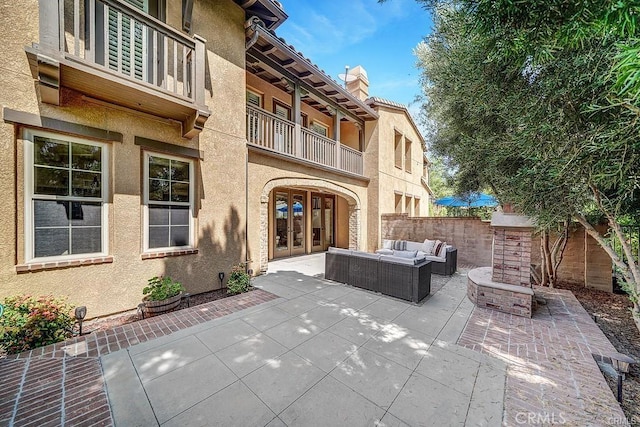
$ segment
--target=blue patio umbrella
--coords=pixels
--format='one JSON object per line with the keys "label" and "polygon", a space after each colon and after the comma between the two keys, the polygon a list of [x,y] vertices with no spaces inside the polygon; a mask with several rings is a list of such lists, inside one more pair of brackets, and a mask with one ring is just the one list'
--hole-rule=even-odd
{"label": "blue patio umbrella", "polygon": [[473,193],[468,196],[449,196],[443,197],[434,201],[436,205],[451,207],[469,208],[486,207],[494,207],[498,205],[498,202],[494,196],[482,193]]}

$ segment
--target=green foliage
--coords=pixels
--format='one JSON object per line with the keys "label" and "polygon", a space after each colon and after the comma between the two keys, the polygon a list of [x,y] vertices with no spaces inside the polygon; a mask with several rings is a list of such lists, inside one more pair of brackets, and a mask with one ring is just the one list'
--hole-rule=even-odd
{"label": "green foliage", "polygon": [[239,265],[233,266],[227,282],[227,293],[232,294],[236,294],[246,292],[248,291],[251,285],[250,282],[250,276],[246,272],[242,264],[237,264]]}
{"label": "green foliage", "polygon": [[148,285],[143,290],[144,299],[148,301],[161,301],[175,296],[186,290],[181,283],[174,281],[171,277],[165,276],[156,277],[156,276],[148,280]]}
{"label": "green foliage", "polygon": [[[640,193],[638,183],[640,167],[640,133],[638,129],[640,114],[640,60],[638,56],[637,18],[640,6],[637,2],[606,2],[601,0],[525,2],[506,0],[459,0],[455,1],[424,0],[434,12],[435,31],[416,51],[422,74],[426,114],[431,124],[429,135],[432,150],[456,169],[457,191],[491,188],[501,201],[512,203],[522,212],[535,218],[540,230],[551,230],[569,218],[594,224],[604,218],[611,225],[618,223],[620,217],[640,217]],[[640,289],[640,272],[636,260],[619,258],[610,252],[613,261],[624,270],[625,278],[636,290]]]}
{"label": "green foliage", "polygon": [[73,308],[64,298],[55,298],[51,296],[36,297],[25,295],[6,298],[3,303],[5,307],[4,313],[0,318],[0,338],[5,351],[11,354],[62,341],[72,336],[72,329],[75,319],[69,314]]}

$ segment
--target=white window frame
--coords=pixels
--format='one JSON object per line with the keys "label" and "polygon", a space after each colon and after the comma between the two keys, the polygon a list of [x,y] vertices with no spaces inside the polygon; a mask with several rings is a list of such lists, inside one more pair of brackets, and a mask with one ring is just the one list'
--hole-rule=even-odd
{"label": "white window frame", "polygon": [[[143,160],[143,253],[151,253],[178,250],[191,249],[195,248],[195,220],[194,216],[195,180],[195,160],[191,158],[178,156],[150,151],[144,151]],[[149,248],[149,157],[156,157],[189,163],[189,202],[162,202],[152,201],[151,204],[165,204],[168,206],[174,205],[189,206],[189,244],[182,246],[173,246],[154,248]]]}
{"label": "white window frame", "polygon": [[[246,101],[248,105],[262,109],[263,107],[263,95],[260,93],[254,90],[246,88]],[[258,100],[258,104],[257,106],[249,101],[250,95],[255,96]]]}
{"label": "white window frame", "polygon": [[[40,130],[24,129],[22,137],[24,144],[24,257],[26,263],[45,262],[52,262],[66,260],[82,259],[107,256],[109,252],[108,211],[110,171],[109,160],[109,144]],[[39,136],[56,139],[71,143],[76,143],[101,147],[101,190],[102,198],[85,197],[42,195],[34,194],[34,136]],[[97,202],[102,203],[101,216],[101,244],[102,248],[101,252],[42,257],[35,257],[35,220],[34,199],[45,200],[74,201]]]}
{"label": "white window frame", "polygon": [[[321,122],[315,120],[311,122],[311,130],[317,134],[326,138],[329,138],[329,126]],[[324,135],[316,130],[319,128],[323,129],[325,133]]]}

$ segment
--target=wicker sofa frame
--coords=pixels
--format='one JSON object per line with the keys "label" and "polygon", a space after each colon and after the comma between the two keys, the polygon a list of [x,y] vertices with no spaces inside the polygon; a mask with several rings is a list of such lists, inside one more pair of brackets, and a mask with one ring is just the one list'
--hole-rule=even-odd
{"label": "wicker sofa frame", "polygon": [[417,264],[412,264],[395,262],[392,257],[357,252],[342,251],[326,253],[325,262],[325,278],[331,280],[390,296],[417,303],[429,295],[431,283],[431,270],[433,263],[425,260]]}

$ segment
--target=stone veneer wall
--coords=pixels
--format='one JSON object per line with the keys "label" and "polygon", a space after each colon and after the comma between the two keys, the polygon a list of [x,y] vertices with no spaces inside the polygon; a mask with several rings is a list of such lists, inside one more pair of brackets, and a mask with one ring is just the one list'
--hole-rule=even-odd
{"label": "stone veneer wall", "polygon": [[[406,214],[382,214],[381,239],[401,239],[420,241],[426,238],[444,240],[458,248],[458,265],[491,266],[492,240],[493,234],[489,222],[473,217],[410,217]],[[611,273],[612,263],[605,251],[579,226],[571,234],[559,272],[560,280],[583,285],[610,292],[612,291]],[[538,265],[540,261],[539,239],[534,236],[531,247],[531,262]],[[606,226],[601,226],[597,229],[602,232],[606,230]]]}
{"label": "stone veneer wall", "polygon": [[531,237],[532,231],[530,228],[510,228],[494,227],[494,239],[492,280],[496,282],[529,287],[530,283],[531,249],[532,241]]}

